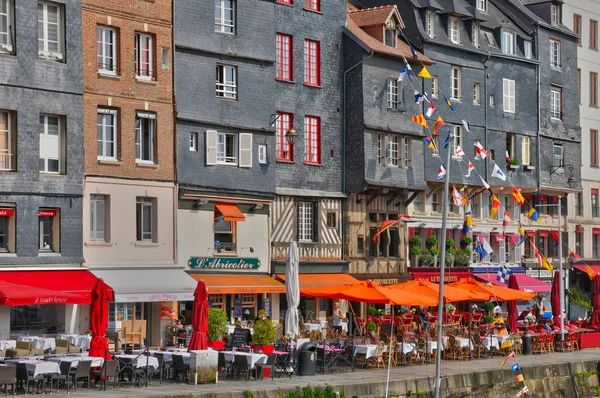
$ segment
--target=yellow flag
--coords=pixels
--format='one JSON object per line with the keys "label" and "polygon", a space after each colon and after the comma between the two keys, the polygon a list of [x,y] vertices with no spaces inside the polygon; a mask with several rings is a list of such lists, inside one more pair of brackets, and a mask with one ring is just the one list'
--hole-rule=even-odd
{"label": "yellow flag", "polygon": [[432,78],[432,77],[424,65],[423,67],[419,73],[418,74],[419,77],[426,78]]}
{"label": "yellow flag", "polygon": [[545,268],[552,273],[554,269],[553,268],[552,264],[544,257],[542,257],[542,262],[541,267]]}
{"label": "yellow flag", "polygon": [[512,346],[512,344],[510,340],[508,340],[504,341],[501,345],[501,348],[508,348]]}
{"label": "yellow flag", "polygon": [[593,279],[596,275],[595,271],[590,267],[591,266],[586,265],[586,271],[590,279],[590,280],[594,280]]}

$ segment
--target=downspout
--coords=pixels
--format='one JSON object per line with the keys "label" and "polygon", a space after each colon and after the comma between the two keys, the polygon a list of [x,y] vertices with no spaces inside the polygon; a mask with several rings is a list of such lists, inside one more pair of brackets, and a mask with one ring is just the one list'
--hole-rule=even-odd
{"label": "downspout", "polygon": [[[346,78],[347,74],[357,67],[363,64],[363,63],[374,55],[374,51],[372,49],[369,55],[363,58],[357,63],[343,72],[343,109],[342,121],[343,119],[342,128],[342,193],[346,194],[346,181],[345,179],[346,171],[345,167],[346,163],[346,155],[345,151],[346,147],[346,137],[345,139],[346,131]],[[341,259],[344,260],[345,232],[345,219],[347,199],[343,203],[342,207],[341,228]]]}
{"label": "downspout", "polygon": [[179,189],[177,169],[177,154],[178,150],[177,141],[177,106],[176,95],[175,72],[175,35],[173,27],[175,18],[175,5],[173,1],[171,5],[171,72],[172,76],[171,80],[172,88],[172,104],[173,126],[173,168],[174,172],[173,177],[174,191],[173,198],[174,202],[173,207],[173,260],[175,265],[178,265],[178,220],[179,194]]}
{"label": "downspout", "polygon": [[[488,78],[488,67],[487,63],[491,58],[491,54],[488,50],[487,55],[487,59],[483,60],[484,72],[484,100],[483,98],[484,106],[484,147],[488,149],[488,109],[489,103],[487,86]],[[488,162],[485,162],[486,171],[485,172],[487,176],[489,171],[488,168]]]}
{"label": "downspout", "polygon": [[[539,194],[541,187],[541,137],[540,133],[541,129],[541,119],[540,115],[541,109],[541,65],[539,62],[536,66],[537,92],[537,115],[538,119],[537,140],[537,179],[538,185],[537,190]],[[536,25],[536,49],[538,60],[540,56],[539,39],[539,25]]]}

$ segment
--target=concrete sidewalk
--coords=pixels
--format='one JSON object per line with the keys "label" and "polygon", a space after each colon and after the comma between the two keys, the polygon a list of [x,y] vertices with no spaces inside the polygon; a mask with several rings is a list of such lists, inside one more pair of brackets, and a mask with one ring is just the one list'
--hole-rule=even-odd
{"label": "concrete sidewalk", "polygon": [[[360,397],[373,396],[373,391],[384,391],[387,372],[385,369],[356,370],[358,371],[331,374],[289,378],[285,376],[275,380],[267,379],[260,381],[220,381],[216,384],[195,385],[167,382],[161,386],[156,380],[148,387],[119,387],[114,391],[110,385],[107,391],[78,389],[77,393],[72,390],[68,395],[62,392],[51,394],[58,398],[98,397],[108,398],[121,397],[138,398],[183,397],[187,398],[196,397],[200,398],[243,397],[246,391],[252,391],[256,397],[277,397],[282,392],[292,390],[297,386],[323,386],[329,384],[337,390],[345,392],[348,398],[355,394]],[[513,363],[518,362],[527,374],[527,368],[561,365],[600,360],[600,350],[588,349],[578,352],[523,356],[508,360],[504,368],[499,367],[504,358],[498,357],[469,361],[442,361],[442,373],[447,382],[451,375],[463,375],[489,372],[493,374],[509,372]],[[430,379],[423,382],[430,384],[435,375],[435,365],[429,365],[392,368],[390,372],[390,384],[398,391],[398,385],[404,383],[408,385],[416,380]]]}

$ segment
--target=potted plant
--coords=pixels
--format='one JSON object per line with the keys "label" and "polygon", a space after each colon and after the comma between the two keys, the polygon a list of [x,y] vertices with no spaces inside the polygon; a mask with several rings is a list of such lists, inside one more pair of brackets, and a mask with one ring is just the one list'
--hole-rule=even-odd
{"label": "potted plant", "polygon": [[375,323],[371,321],[367,323],[367,329],[369,333],[373,336],[374,336],[377,329],[377,327]]}
{"label": "potted plant", "polygon": [[494,317],[490,315],[486,315],[484,319],[484,323],[489,324],[490,324],[494,321]]}
{"label": "potted plant", "polygon": [[426,243],[428,249],[435,248],[437,248],[437,239],[436,237],[432,235],[427,238]]}
{"label": "potted plant", "polygon": [[512,169],[518,169],[520,163],[518,158],[511,158],[510,161],[509,168]]}
{"label": "potted plant", "polygon": [[376,316],[378,312],[378,311],[374,306],[370,306],[369,308],[368,306],[368,315],[371,316]]}
{"label": "potted plant", "polygon": [[419,256],[419,258],[421,266],[430,266],[434,264],[434,256],[428,251],[423,253]]}
{"label": "potted plant", "polygon": [[271,320],[266,315],[266,310],[263,309],[258,312],[258,320],[254,324],[254,332],[252,336],[252,341],[251,348],[254,350],[261,349],[264,354],[272,354],[274,350],[274,343],[276,339],[276,329],[273,325]]}
{"label": "potted plant", "polygon": [[449,303],[447,304],[446,305],[446,309],[450,314],[454,315],[455,311],[456,311],[456,307],[453,305]]}
{"label": "potted plant", "polygon": [[397,314],[401,316],[403,316],[407,314],[408,313],[408,309],[405,307],[401,307],[397,310]]}
{"label": "potted plant", "polygon": [[483,306],[483,307],[487,314],[491,316],[493,310],[495,306],[496,305],[492,302],[486,302]]}
{"label": "potted plant", "polygon": [[208,333],[207,337],[208,341],[208,346],[214,349],[220,349],[224,348],[225,342],[223,339],[226,333],[226,326],[228,321],[226,312],[220,309],[216,308],[210,308],[208,316]]}
{"label": "potted plant", "polygon": [[469,248],[472,242],[473,241],[471,237],[467,236],[464,236],[461,240],[461,247],[462,249]]}

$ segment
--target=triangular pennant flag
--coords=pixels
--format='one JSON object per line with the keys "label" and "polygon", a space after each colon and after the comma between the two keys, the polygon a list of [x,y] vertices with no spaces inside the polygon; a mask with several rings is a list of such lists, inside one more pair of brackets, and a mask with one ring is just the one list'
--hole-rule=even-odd
{"label": "triangular pennant flag", "polygon": [[460,146],[456,146],[455,150],[453,154],[453,158],[457,160],[458,162],[462,161],[462,157],[466,155]]}
{"label": "triangular pennant flag", "polygon": [[492,197],[492,204],[490,212],[490,219],[494,219],[497,213],[497,212],[501,205],[501,201],[499,200],[495,194],[493,194]]}
{"label": "triangular pennant flag", "polygon": [[518,189],[515,187],[513,187],[513,198],[517,203],[520,207],[524,203],[525,199]]}
{"label": "triangular pennant flag", "polygon": [[377,237],[386,230],[400,222],[399,218],[395,220],[388,220],[384,221],[378,231],[373,235],[372,239],[373,243],[377,241]]}
{"label": "triangular pennant flag", "polygon": [[505,227],[509,225],[509,224],[512,220],[512,218],[508,212],[508,211],[505,210],[504,214],[503,227]]}
{"label": "triangular pennant flag", "polygon": [[485,159],[488,155],[487,151],[485,149],[481,144],[479,141],[475,141],[475,145],[476,155],[482,159]]}
{"label": "triangular pennant flag", "polygon": [[462,234],[464,235],[468,234],[472,227],[474,223],[474,222],[473,218],[469,215],[468,215],[466,216],[465,216],[462,230]]}
{"label": "triangular pennant flag", "polygon": [[480,178],[484,187],[488,190],[490,190],[490,186],[480,175]]}
{"label": "triangular pennant flag", "polygon": [[441,117],[442,116],[438,116],[438,117],[435,122],[433,130],[434,130],[434,135],[438,135],[438,126],[441,125],[445,125],[445,123]]}
{"label": "triangular pennant flag", "polygon": [[448,132],[448,134],[445,140],[444,148],[447,149],[448,149],[450,143],[450,139],[453,138],[452,133],[449,129]]}
{"label": "triangular pennant flag", "polygon": [[529,392],[529,390],[527,386],[524,386],[517,394],[515,397],[519,397],[524,395],[525,394]]}
{"label": "triangular pennant flag", "polygon": [[468,122],[463,118],[461,120],[464,127],[467,132],[470,132],[470,126]]}
{"label": "triangular pennant flag", "polygon": [[552,229],[551,234],[552,236],[555,241],[554,249],[557,249],[559,246],[560,238],[557,232],[553,230]]}
{"label": "triangular pennant flag", "polygon": [[501,179],[502,181],[506,181],[506,176],[502,170],[501,170],[497,164],[495,164],[492,172],[491,177],[495,177]]}
{"label": "triangular pennant flag", "polygon": [[506,160],[508,164],[509,163],[510,165],[511,159],[508,151],[505,152],[506,156]]}
{"label": "triangular pennant flag", "polygon": [[423,66],[421,70],[418,75],[419,77],[426,78],[432,78],[432,77],[424,65]]}
{"label": "triangular pennant flag", "polygon": [[[517,374],[515,377],[515,381],[518,382],[523,382],[524,380],[524,378],[522,374]],[[507,340],[507,341],[509,344],[510,347],[510,340]],[[504,348],[503,346],[502,348]]]}
{"label": "triangular pennant flag", "polygon": [[444,99],[449,108],[454,112],[455,112],[455,110],[451,103],[445,95],[446,94],[442,93]]}
{"label": "triangular pennant flag", "polygon": [[538,262],[540,265],[543,264],[543,260],[541,255],[538,249],[532,241],[530,239],[530,245]]}
{"label": "triangular pennant flag", "polygon": [[571,256],[573,260],[577,261],[581,261],[583,260],[580,256],[575,253],[576,252],[571,251],[570,253],[570,257]]}
{"label": "triangular pennant flag", "polygon": [[432,102],[429,97],[427,93],[424,91],[422,94],[424,99],[429,103],[433,103]]}
{"label": "triangular pennant flag", "polygon": [[436,147],[432,136],[429,136],[422,139],[426,144],[428,148],[430,148],[435,151],[437,151],[437,149]]}
{"label": "triangular pennant flag", "polygon": [[453,184],[452,191],[452,195],[454,203],[454,204],[456,207],[460,207],[462,204],[462,197],[458,191],[456,189],[454,185]]}
{"label": "triangular pennant flag", "polygon": [[423,101],[423,97],[421,93],[420,93],[416,90],[414,90],[415,103],[418,104],[419,104]]}
{"label": "triangular pennant flag", "polygon": [[418,59],[418,55],[414,48],[411,44],[411,43],[407,41],[407,45],[408,44],[411,51],[412,55],[414,59]]}
{"label": "triangular pennant flag", "polygon": [[528,213],[528,218],[533,221],[538,223],[539,224],[541,223],[541,219],[538,212],[534,209],[536,208],[531,208]]}
{"label": "triangular pennant flag", "polygon": [[510,348],[512,346],[512,342],[509,340],[507,340],[501,343],[500,348]]}
{"label": "triangular pennant flag", "polygon": [[425,118],[422,114],[411,117],[413,119],[411,120],[427,128],[429,127]]}
{"label": "triangular pennant flag", "polygon": [[401,71],[399,76],[398,81],[403,81],[404,77],[408,77],[411,82],[412,80],[409,72],[409,68],[408,68],[405,66]]}
{"label": "triangular pennant flag", "polygon": [[504,366],[507,360],[515,357],[515,352],[513,351],[512,353],[507,356],[505,360],[502,362],[501,367],[505,367]]}
{"label": "triangular pennant flag", "polygon": [[470,177],[470,175],[474,168],[473,164],[469,161],[467,173],[465,176],[466,178]]}
{"label": "triangular pennant flag", "polygon": [[552,264],[548,261],[546,257],[542,256],[542,263],[540,264],[541,266],[542,267],[546,269],[551,273],[552,273],[554,269]]}
{"label": "triangular pennant flag", "polygon": [[519,240],[517,244],[517,246],[521,245],[526,239],[526,236],[524,231],[519,225],[518,230],[519,236]]}
{"label": "triangular pennant flag", "polygon": [[512,366],[512,370],[513,372],[517,372],[520,368],[519,364],[518,363],[514,363]]}
{"label": "triangular pennant flag", "polygon": [[441,180],[445,178],[447,172],[445,167],[442,163],[440,166],[440,167],[436,180]]}
{"label": "triangular pennant flag", "polygon": [[586,271],[590,280],[593,280],[596,275],[596,273],[590,266],[586,265]]}
{"label": "triangular pennant flag", "polygon": [[[431,117],[433,113],[436,109],[435,105],[432,103],[431,102],[426,112],[425,116],[427,119],[431,118]],[[435,129],[435,124],[434,126],[434,131]]]}

